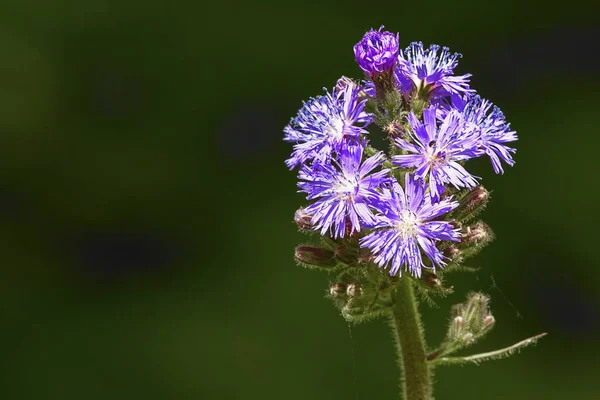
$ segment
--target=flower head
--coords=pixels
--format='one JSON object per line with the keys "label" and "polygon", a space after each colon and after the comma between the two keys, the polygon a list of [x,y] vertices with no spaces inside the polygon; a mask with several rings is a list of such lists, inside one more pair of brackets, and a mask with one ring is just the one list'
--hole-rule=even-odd
{"label": "flower head", "polygon": [[298,187],[304,192],[308,194],[307,200],[317,200],[306,208],[306,212],[312,214],[311,222],[316,230],[320,230],[323,236],[330,230],[332,238],[343,237],[345,233],[347,220],[350,224],[351,233],[361,231],[361,225],[369,225],[375,222],[372,207],[377,208],[380,195],[379,190],[381,186],[389,181],[388,174],[390,169],[384,169],[374,173],[370,173],[376,168],[380,166],[386,157],[380,152],[367,159],[361,165],[362,153],[362,147],[358,146],[353,148],[345,149],[331,162],[316,162],[311,165],[305,165],[300,169]]}
{"label": "flower head", "polygon": [[465,124],[465,129],[476,130],[479,134],[479,147],[490,157],[494,171],[498,174],[504,172],[500,160],[502,160],[511,166],[515,163],[511,154],[517,151],[505,144],[517,140],[516,132],[510,129],[510,124],[505,121],[505,118],[501,110],[490,102],[477,96],[473,97],[467,101],[463,99],[459,100],[457,96],[452,96],[454,106],[460,111]]}
{"label": "flower head", "polygon": [[412,129],[411,135],[415,143],[411,143],[399,137],[394,141],[399,147],[411,154],[393,156],[393,163],[405,167],[416,167],[414,173],[416,178],[423,180],[428,176],[431,196],[434,201],[438,200],[445,184],[450,183],[456,188],[465,187],[473,187],[477,185],[475,177],[468,173],[458,161],[466,160],[483,154],[479,147],[479,135],[474,131],[465,131],[460,112],[454,110],[448,113],[442,121],[439,127],[436,117],[436,107],[430,107],[423,112],[424,123],[420,121],[414,113],[409,114],[408,120]]}
{"label": "flower head", "polygon": [[391,275],[401,274],[402,265],[414,276],[421,277],[421,268],[425,267],[421,251],[429,258],[434,269],[445,266],[444,257],[441,251],[434,245],[439,240],[460,241],[460,230],[453,227],[451,222],[434,220],[449,212],[458,206],[458,202],[445,199],[435,203],[430,195],[425,193],[426,188],[423,182],[406,173],[404,190],[396,181],[392,184],[391,191],[386,191],[385,195],[387,199],[386,208],[382,216],[377,216],[376,230],[360,240],[361,247],[369,248],[376,257],[375,262],[381,267],[389,266]]}
{"label": "flower head", "polygon": [[440,46],[436,45],[431,45],[428,49],[424,49],[422,42],[412,42],[405,50],[400,52],[398,61],[398,65],[395,71],[396,77],[406,95],[409,94],[413,89],[422,87],[434,96],[442,96],[454,93],[468,94],[474,92],[469,87],[469,78],[472,74],[467,74],[459,76],[454,76],[453,71],[458,64],[458,59],[462,56],[458,53],[450,54],[448,47],[443,47],[439,53]]}
{"label": "flower head", "polygon": [[383,26],[377,31],[372,29],[365,34],[360,42],[354,46],[354,50],[355,58],[358,64],[363,71],[370,76],[376,75],[385,71],[392,71],[397,62],[399,50],[398,35],[387,31],[382,32]]}
{"label": "flower head", "polygon": [[364,111],[366,100],[359,100],[360,87],[349,81],[343,90],[336,90],[333,95],[328,92],[324,95],[309,99],[299,111],[297,116],[284,128],[284,141],[296,143],[291,157],[286,161],[286,165],[291,169],[297,166],[315,158],[323,161],[330,157],[333,152],[339,152],[349,145],[355,145],[360,143],[360,134],[368,133],[364,128],[371,122],[372,116]]}

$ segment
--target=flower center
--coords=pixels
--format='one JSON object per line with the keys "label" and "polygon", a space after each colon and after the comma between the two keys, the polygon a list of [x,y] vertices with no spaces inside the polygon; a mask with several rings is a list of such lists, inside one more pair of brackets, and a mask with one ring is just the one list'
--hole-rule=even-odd
{"label": "flower center", "polygon": [[403,210],[400,214],[400,220],[396,224],[395,228],[399,233],[403,239],[416,236],[420,221],[416,214],[409,210]]}
{"label": "flower center", "polygon": [[344,200],[348,201],[353,202],[358,191],[358,182],[348,179],[344,179],[339,182],[335,184],[333,188],[338,198]]}
{"label": "flower center", "polygon": [[443,150],[438,150],[430,145],[427,149],[426,153],[424,154],[427,162],[431,167],[438,167],[442,166],[446,164],[449,158],[448,153],[442,149]]}
{"label": "flower center", "polygon": [[344,136],[344,121],[341,119],[337,119],[333,121],[325,128],[325,130],[329,135],[338,140],[342,140]]}

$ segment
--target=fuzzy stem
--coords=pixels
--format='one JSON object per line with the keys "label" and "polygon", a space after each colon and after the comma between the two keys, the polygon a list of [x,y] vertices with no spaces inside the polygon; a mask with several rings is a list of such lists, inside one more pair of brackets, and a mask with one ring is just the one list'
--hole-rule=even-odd
{"label": "fuzzy stem", "polygon": [[398,362],[402,372],[403,400],[432,400],[431,373],[426,357],[422,326],[417,302],[410,278],[406,276],[400,279],[395,295],[395,303],[390,323],[395,341],[398,354]]}
{"label": "fuzzy stem", "polygon": [[506,348],[494,351],[463,357],[445,357],[432,361],[437,365],[459,365],[471,363],[476,365],[481,362],[489,360],[499,359],[509,357],[517,351],[523,348],[536,343],[541,338],[547,335],[547,333],[543,333],[527,339]]}

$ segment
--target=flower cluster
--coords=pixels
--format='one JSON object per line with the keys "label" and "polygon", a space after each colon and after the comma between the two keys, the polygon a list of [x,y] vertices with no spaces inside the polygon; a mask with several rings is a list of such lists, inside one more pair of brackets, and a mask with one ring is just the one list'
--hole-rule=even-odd
{"label": "flower cluster", "polygon": [[[470,173],[464,165],[467,160],[488,155],[496,173],[503,173],[502,161],[512,166],[515,149],[508,146],[518,138],[499,109],[490,102],[479,97],[470,86],[470,74],[458,75],[454,73],[461,55],[435,45],[425,48],[421,42],[412,43],[404,50],[399,50],[399,36],[381,29],[367,32],[354,47],[354,54],[359,67],[365,74],[364,80],[340,79],[332,90],[308,100],[284,129],[284,140],[294,144],[292,154],[285,164],[291,169],[299,168],[299,188],[312,203],[300,210],[301,230],[313,230],[332,240],[355,240],[361,253],[368,253],[371,261],[395,276],[407,270],[412,276],[421,277],[423,269],[434,270],[444,268],[452,258],[446,249],[458,249],[465,237],[465,232],[457,215],[467,215],[468,193],[480,189],[478,177]],[[368,127],[374,122],[387,132],[391,147],[388,153],[378,151],[370,145]],[[390,85],[381,85],[382,80],[390,81]]]}

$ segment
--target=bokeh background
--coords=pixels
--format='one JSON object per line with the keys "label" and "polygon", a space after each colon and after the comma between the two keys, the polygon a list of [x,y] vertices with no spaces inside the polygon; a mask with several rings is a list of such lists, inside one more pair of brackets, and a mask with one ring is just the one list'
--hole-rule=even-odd
{"label": "bokeh background", "polygon": [[445,45],[464,54],[457,73],[473,72],[472,86],[500,106],[519,134],[517,165],[498,178],[487,161],[473,162],[471,168],[494,193],[484,218],[495,230],[498,239],[469,265],[482,268],[478,273],[448,276],[457,293],[424,310],[430,344],[441,341],[450,305],[462,301],[467,290],[482,290],[492,295],[497,327],[474,351],[492,350],[547,330],[551,335],[519,356],[479,366],[439,369],[435,392],[440,399],[599,399],[598,201],[599,23],[597,2],[570,1],[558,4],[514,1],[367,2],[355,0],[286,2],[93,0],[2,0],[0,7],[0,394],[1,400],[50,399],[397,399],[397,370],[385,320],[349,328],[325,296],[327,276],[294,266],[292,248],[304,240],[291,222],[295,209],[305,202],[295,191],[295,176],[282,164],[291,147],[281,142],[283,127],[306,99],[333,85],[340,75],[360,77],[351,48],[371,26],[399,31],[403,46],[414,40]]}

